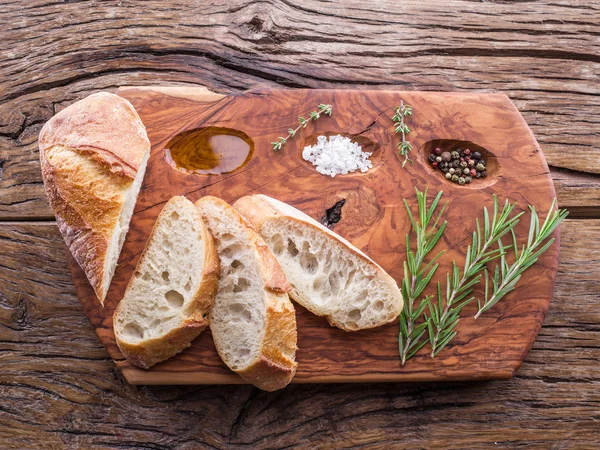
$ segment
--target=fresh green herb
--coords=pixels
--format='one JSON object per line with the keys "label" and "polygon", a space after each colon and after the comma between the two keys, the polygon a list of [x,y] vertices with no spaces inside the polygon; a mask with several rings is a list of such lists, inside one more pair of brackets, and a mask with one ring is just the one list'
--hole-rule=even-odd
{"label": "fresh green herb", "polygon": [[[493,290],[491,296],[488,296],[489,288],[489,277],[486,269],[485,274],[485,295],[483,303],[478,299],[478,313],[474,316],[476,320],[483,313],[491,308],[507,294],[513,290],[520,279],[523,272],[536,263],[539,257],[551,246],[555,239],[550,239],[540,248],[540,246],[568,215],[568,210],[554,210],[556,202],[555,198],[545,220],[540,229],[540,220],[534,207],[530,205],[531,215],[530,228],[527,243],[519,250],[516,237],[513,230],[511,230],[513,241],[513,250],[515,254],[515,260],[510,266],[506,260],[506,255],[502,252],[500,264],[496,266],[492,280]],[[499,244],[502,249],[502,244],[500,240]]]}
{"label": "fresh green herb", "polygon": [[432,220],[443,193],[439,192],[428,209],[427,204],[427,189],[422,193],[415,187],[418,207],[418,222],[414,217],[406,200],[403,201],[414,232],[416,236],[416,250],[413,254],[411,248],[410,235],[406,234],[406,246],[407,258],[404,264],[404,277],[402,281],[402,293],[404,300],[404,304],[399,321],[400,330],[398,338],[401,362],[402,366],[428,342],[424,335],[427,330],[427,321],[416,326],[416,322],[422,314],[425,308],[429,303],[431,296],[424,297],[415,310],[415,303],[431,280],[438,267],[437,261],[445,251],[439,252],[428,264],[424,263],[426,256],[438,243],[447,225],[446,221],[438,227],[438,223],[447,203],[443,206],[432,224]]}
{"label": "fresh green herb", "polygon": [[452,273],[446,276],[446,292],[445,305],[442,296],[441,284],[438,282],[437,296],[439,301],[430,303],[429,308],[430,316],[425,318],[427,324],[431,349],[431,357],[435,357],[456,335],[454,328],[458,324],[460,311],[473,300],[473,297],[467,298],[472,292],[474,287],[481,279],[481,273],[489,262],[505,254],[502,244],[498,249],[491,249],[505,234],[512,231],[523,212],[511,217],[510,216],[517,203],[511,204],[506,201],[501,212],[498,211],[498,198],[494,195],[494,207],[492,218],[484,206],[483,233],[478,219],[476,219],[477,230],[473,232],[471,244],[468,246],[462,276],[455,260],[453,264]]}
{"label": "fresh green herb", "polygon": [[300,129],[301,128],[306,128],[307,124],[312,120],[315,121],[320,118],[321,114],[324,114],[330,116],[332,115],[332,105],[324,104],[318,104],[318,110],[310,112],[308,120],[303,117],[298,117],[300,125],[295,129],[291,128],[288,129],[288,135],[285,137],[279,137],[277,141],[271,143],[274,151],[278,151],[286,144],[289,139],[293,138]]}
{"label": "fresh green herb", "polygon": [[404,160],[401,167],[404,167],[407,162],[414,162],[409,158],[409,154],[412,149],[411,143],[406,140],[406,135],[410,133],[410,129],[405,122],[405,116],[412,116],[412,106],[404,104],[402,100],[399,106],[393,109],[395,113],[392,118],[395,125],[395,133],[401,133],[402,139],[398,146],[400,155],[404,156]]}

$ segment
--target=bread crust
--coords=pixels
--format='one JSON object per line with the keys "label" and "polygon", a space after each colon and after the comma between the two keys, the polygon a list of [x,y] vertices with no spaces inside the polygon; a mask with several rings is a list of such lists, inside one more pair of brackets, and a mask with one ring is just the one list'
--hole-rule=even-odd
{"label": "bread crust", "polygon": [[[147,369],[159,362],[166,360],[190,346],[192,341],[209,325],[208,312],[212,306],[217,292],[220,272],[219,260],[213,238],[203,222],[199,220],[201,234],[205,249],[204,262],[201,281],[196,292],[184,311],[189,316],[179,327],[158,338],[148,339],[135,344],[124,341],[115,333],[116,342],[124,357],[137,367]],[[113,315],[113,329],[117,328],[116,320],[122,304],[120,302]],[[136,272],[145,257],[148,248],[147,244],[138,261]],[[188,201],[185,197],[177,196],[171,199],[163,209],[164,211],[169,203],[183,200]],[[147,242],[151,241],[157,229],[157,219]],[[129,282],[127,289],[128,291],[133,281],[133,276]]]}
{"label": "bread crust", "polygon": [[59,229],[71,253],[85,273],[99,300],[103,305],[109,286],[104,286],[104,268],[111,237],[124,203],[125,196],[139,171],[149,157],[150,145],[144,126],[132,105],[123,98],[107,93],[97,93],[71,105],[54,116],[45,124],[40,133],[39,144],[42,175],[50,204],[55,213]]}
{"label": "bread crust", "polygon": [[297,334],[295,310],[287,294],[277,294],[267,291],[266,309],[265,332],[263,339],[261,352],[257,360],[243,370],[236,372],[245,379],[261,389],[267,391],[275,391],[283,388],[291,382],[297,370],[297,363],[295,359],[295,353],[297,349]]}
{"label": "bread crust", "polygon": [[[293,222],[298,226],[311,228],[325,233],[337,243],[343,246],[366,264],[370,265],[377,269],[378,275],[390,289],[397,290],[401,300],[398,308],[397,315],[401,312],[403,304],[402,295],[394,279],[380,266],[368,256],[345,239],[338,235],[307,215],[294,209],[288,210],[282,209],[268,197],[261,194],[253,194],[255,195],[241,197],[233,205],[254,227],[260,234],[263,223],[268,220],[284,219]],[[370,327],[360,328],[351,327],[344,323],[335,320],[330,316],[324,315],[329,324],[347,331],[356,331],[360,329],[373,328],[386,324],[381,322]],[[290,295],[294,300],[299,301],[299,295],[292,289]],[[322,315],[307,304],[305,307],[317,315]],[[393,317],[388,323],[395,321],[397,317]]]}
{"label": "bread crust", "polygon": [[79,152],[84,153],[91,159],[108,168],[110,172],[133,180],[142,162],[144,153],[150,146],[145,127],[131,103],[117,95],[105,92],[100,92],[91,95],[67,107],[54,116],[45,124],[40,133],[39,142],[40,151],[45,152],[49,149],[56,146],[75,149]]}
{"label": "bread crust", "polygon": [[[203,203],[211,202],[216,203],[231,212],[233,217],[246,229],[248,242],[252,245],[255,250],[264,282],[265,290],[265,331],[261,345],[261,350],[255,361],[242,370],[236,371],[239,375],[261,389],[267,391],[274,391],[285,387],[292,379],[295,374],[297,366],[295,359],[295,353],[297,349],[297,331],[295,310],[289,298],[288,293],[291,289],[286,277],[278,262],[262,238],[254,229],[251,224],[230,205],[218,198],[207,195],[196,202],[196,206],[201,210]],[[216,340],[217,351],[221,354]]]}

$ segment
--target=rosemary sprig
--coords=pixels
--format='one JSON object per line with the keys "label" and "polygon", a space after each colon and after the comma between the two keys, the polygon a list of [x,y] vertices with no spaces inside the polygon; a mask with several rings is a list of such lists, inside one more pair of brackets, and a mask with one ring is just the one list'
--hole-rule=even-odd
{"label": "rosemary sprig", "polygon": [[510,204],[507,199],[501,212],[498,211],[498,198],[494,195],[494,204],[493,215],[491,219],[487,210],[484,206],[483,233],[478,219],[476,219],[477,230],[473,232],[471,244],[468,246],[462,276],[455,260],[453,263],[452,274],[447,274],[446,281],[446,293],[445,306],[442,297],[441,283],[438,283],[437,303],[432,301],[429,306],[430,317],[424,317],[428,325],[429,338],[431,347],[431,357],[435,357],[456,335],[454,328],[458,324],[460,311],[473,300],[473,297],[467,298],[473,290],[473,286],[480,282],[481,277],[480,273],[490,261],[504,254],[504,248],[501,244],[498,249],[490,249],[493,245],[514,228],[523,212],[511,217],[510,216],[517,203]]}
{"label": "rosemary sprig", "polygon": [[[483,313],[491,308],[506,295],[514,289],[524,271],[536,263],[538,259],[553,243],[555,239],[550,239],[540,248],[540,246],[568,215],[568,210],[554,210],[556,203],[555,198],[549,212],[541,227],[539,218],[534,206],[530,206],[531,214],[530,226],[527,243],[523,245],[520,252],[514,231],[511,230],[513,241],[513,250],[515,254],[515,260],[510,266],[506,260],[505,254],[502,254],[499,265],[496,266],[492,280],[493,290],[492,295],[488,297],[489,287],[489,275],[485,269],[485,295],[483,303],[478,299],[478,311],[474,318],[476,319]],[[501,240],[498,245],[502,246]]]}
{"label": "rosemary sprig", "polygon": [[306,128],[307,124],[312,120],[315,121],[320,118],[321,114],[324,114],[330,116],[332,115],[332,105],[326,104],[318,104],[318,110],[309,112],[309,119],[302,117],[298,117],[300,124],[297,128],[293,129],[294,128],[288,128],[288,135],[285,137],[279,137],[276,142],[271,142],[274,151],[278,151],[286,144],[289,139],[293,138],[300,129],[301,128]]}
{"label": "rosemary sprig", "polygon": [[410,133],[410,129],[405,122],[405,116],[412,116],[412,106],[404,104],[402,100],[399,106],[393,109],[395,113],[392,118],[395,125],[395,133],[401,133],[402,139],[398,146],[400,155],[404,156],[404,160],[401,167],[404,167],[407,162],[414,162],[409,157],[409,153],[412,149],[412,144],[406,140],[406,135]]}
{"label": "rosemary sprig", "polygon": [[439,252],[428,264],[424,264],[425,257],[437,244],[447,225],[446,221],[438,227],[439,220],[447,204],[443,205],[434,222],[430,225],[443,193],[441,190],[427,209],[427,189],[422,193],[415,187],[418,207],[418,222],[414,217],[406,200],[403,201],[414,232],[416,236],[416,251],[412,253],[409,233],[406,237],[406,249],[407,257],[404,263],[404,277],[402,281],[402,293],[404,300],[403,310],[400,315],[399,324],[400,329],[398,338],[401,363],[403,365],[427,343],[427,339],[423,338],[427,328],[427,321],[415,326],[417,320],[422,314],[425,308],[429,303],[431,296],[424,297],[415,310],[415,303],[431,280],[438,267],[437,259],[441,257],[444,251]]}

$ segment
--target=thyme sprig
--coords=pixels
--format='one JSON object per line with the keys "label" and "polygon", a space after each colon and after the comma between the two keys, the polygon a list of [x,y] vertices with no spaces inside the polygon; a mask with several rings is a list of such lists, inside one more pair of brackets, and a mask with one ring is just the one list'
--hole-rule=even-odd
{"label": "thyme sprig", "polygon": [[[514,231],[511,230],[515,260],[510,266],[507,262],[504,252],[501,256],[500,263],[496,266],[492,280],[492,293],[489,297],[489,274],[485,269],[485,293],[483,304],[478,298],[478,311],[474,317],[476,319],[483,313],[493,307],[496,303],[513,290],[520,279],[523,272],[536,263],[538,259],[554,242],[554,238],[547,241],[542,247],[538,249],[567,216],[569,211],[559,209],[555,210],[556,199],[554,199],[549,212],[541,227],[539,218],[534,206],[530,206],[531,216],[527,245],[523,244],[520,251]],[[501,240],[498,245],[502,247]]]}
{"label": "thyme sprig", "polygon": [[278,151],[286,144],[288,140],[294,137],[298,131],[302,128],[306,128],[307,124],[312,120],[315,121],[321,117],[321,113],[330,116],[332,115],[332,105],[326,104],[319,104],[317,110],[309,112],[309,118],[307,119],[303,117],[297,117],[300,124],[296,129],[290,128],[288,130],[288,135],[285,137],[279,137],[276,142],[271,142],[274,151]]}
{"label": "thyme sprig", "polygon": [[437,302],[430,302],[429,309],[430,317],[425,316],[431,348],[431,357],[435,357],[456,335],[454,329],[458,323],[461,310],[475,298],[473,297],[466,298],[472,293],[474,287],[481,280],[481,273],[489,262],[505,254],[505,248],[501,245],[496,249],[491,249],[504,235],[512,231],[523,212],[511,217],[510,216],[516,205],[506,201],[501,212],[499,212],[497,196],[493,195],[494,205],[492,218],[484,206],[483,233],[478,219],[476,219],[477,230],[473,232],[472,241],[467,250],[462,274],[455,261],[453,262],[452,273],[446,275],[446,294],[444,303],[440,282],[437,287]]}
{"label": "thyme sprig", "polygon": [[427,209],[427,189],[422,193],[415,187],[418,209],[418,222],[414,217],[406,200],[403,201],[414,232],[416,236],[416,250],[413,254],[411,247],[410,235],[406,234],[406,249],[407,257],[404,263],[404,277],[402,281],[402,293],[404,300],[403,310],[400,315],[399,324],[400,329],[398,338],[401,363],[403,365],[427,343],[427,338],[423,336],[427,330],[427,321],[416,326],[416,322],[421,315],[433,296],[426,296],[415,309],[415,302],[421,295],[438,268],[437,261],[445,251],[440,252],[425,265],[425,258],[438,243],[447,225],[446,220],[438,227],[439,221],[447,204],[444,204],[432,223],[438,205],[444,192],[440,191]]}
{"label": "thyme sprig", "polygon": [[405,167],[407,162],[414,162],[409,158],[409,154],[412,149],[412,144],[406,139],[406,135],[411,131],[405,121],[405,117],[412,115],[412,106],[406,104],[401,100],[400,106],[393,109],[395,113],[392,118],[395,125],[395,132],[401,134],[402,139],[398,146],[400,155],[404,156],[404,160],[401,167]]}

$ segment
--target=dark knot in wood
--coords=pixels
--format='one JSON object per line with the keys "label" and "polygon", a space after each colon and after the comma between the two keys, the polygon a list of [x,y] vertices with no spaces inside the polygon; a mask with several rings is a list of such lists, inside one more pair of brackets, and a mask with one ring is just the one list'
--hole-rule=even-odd
{"label": "dark knot in wood", "polygon": [[323,218],[322,221],[323,224],[330,228],[341,220],[342,208],[346,202],[346,199],[342,199],[334,204],[332,207],[327,209]]}

